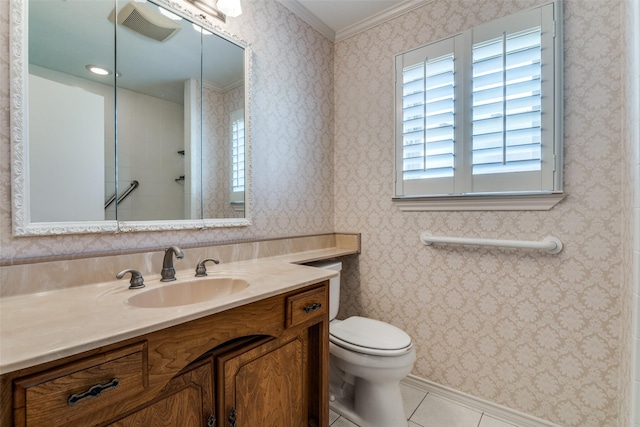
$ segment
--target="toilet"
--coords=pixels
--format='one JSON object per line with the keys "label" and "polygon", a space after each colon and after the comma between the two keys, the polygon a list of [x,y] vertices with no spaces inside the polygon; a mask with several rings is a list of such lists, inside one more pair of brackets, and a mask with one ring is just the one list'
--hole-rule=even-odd
{"label": "toilet", "polygon": [[[411,372],[416,358],[416,353],[410,336],[400,329],[382,321],[356,316],[341,320],[336,319],[339,307],[340,289],[340,272],[338,277],[330,279],[329,301],[330,323],[330,405],[331,409],[363,427],[402,427],[407,426],[400,389],[400,381]],[[330,269],[341,272],[342,266],[341,262],[325,262],[308,264],[315,267]]]}

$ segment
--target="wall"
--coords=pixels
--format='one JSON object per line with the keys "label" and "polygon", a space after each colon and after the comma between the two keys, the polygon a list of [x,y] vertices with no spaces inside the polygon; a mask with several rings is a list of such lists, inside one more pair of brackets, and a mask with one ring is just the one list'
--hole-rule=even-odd
{"label": "wall", "polygon": [[625,91],[628,95],[626,102],[625,126],[626,154],[628,161],[628,172],[625,176],[627,203],[625,203],[625,227],[623,233],[625,237],[625,281],[629,283],[629,298],[632,302],[633,314],[633,319],[628,332],[631,337],[628,350],[630,357],[631,383],[627,391],[631,391],[631,402],[624,402],[622,413],[630,412],[631,416],[631,422],[634,427],[640,427],[640,1],[629,0],[625,2],[626,12],[626,19],[624,44],[627,48],[623,70],[626,85]]}
{"label": "wall", "polygon": [[117,206],[117,218],[125,221],[165,219],[184,219],[184,184],[173,180],[185,174],[184,157],[177,152],[184,149],[184,107],[179,103],[126,90],[118,89],[118,166],[119,194],[123,193],[134,179],[141,185]]}
{"label": "wall", "polygon": [[203,88],[203,121],[202,130],[203,134],[202,149],[203,164],[209,166],[203,168],[202,187],[205,202],[204,206],[204,214],[208,217],[215,218],[224,217],[222,210],[223,206],[218,202],[226,195],[228,205],[228,191],[220,194],[229,168],[226,164],[225,159],[224,141],[228,140],[227,133],[228,127],[225,123],[224,95],[206,84]]}
{"label": "wall", "polygon": [[[118,215],[121,220],[158,219],[164,218],[175,219],[182,219],[184,214],[184,185],[173,180],[185,173],[184,158],[176,152],[184,148],[184,122],[183,105],[174,102],[125,89],[119,87],[118,92],[119,114],[118,119],[119,151],[119,193],[123,194],[133,180],[137,180],[141,185],[118,205]],[[104,190],[94,194],[93,202],[98,204],[99,214],[112,221],[116,216],[114,202],[104,211],[102,205],[115,192],[114,139],[114,120],[113,116],[114,94],[112,85],[98,83],[67,74],[36,66],[29,70],[46,79],[98,95],[103,99],[104,123],[99,133],[105,141],[101,162],[103,171],[100,181]],[[69,174],[78,177],[78,166],[69,168]],[[88,163],[82,166],[86,169],[98,169]],[[76,220],[87,220],[93,218],[85,216]],[[74,192],[70,197],[77,198]],[[46,174],[51,171],[44,169]],[[41,159],[46,163],[47,159]]]}
{"label": "wall", "polygon": [[[340,316],[362,314],[390,322],[406,330],[414,339],[419,355],[412,374],[565,426],[594,427],[625,425],[620,404],[628,379],[624,377],[625,345],[621,335],[628,323],[629,302],[622,276],[622,199],[623,137],[621,128],[622,104],[622,3],[615,0],[566,0],[565,5],[565,200],[548,212],[401,212],[391,201],[393,186],[393,61],[394,55],[471,27],[541,3],[540,1],[438,0],[336,44],[335,229],[362,232],[362,254],[345,265],[345,296]],[[422,230],[438,235],[535,240],[554,234],[566,244],[563,252],[555,256],[524,251],[459,247],[424,247],[418,240]]]}
{"label": "wall", "polygon": [[[11,230],[9,95],[8,69],[9,63],[9,2],[0,2],[0,264],[6,264],[20,258],[47,257],[86,253],[116,252],[130,248],[157,248],[172,244],[188,244],[330,232],[334,230],[333,205],[333,44],[275,1],[243,2],[243,14],[237,18],[230,18],[226,24],[216,24],[251,44],[254,52],[253,121],[253,226],[241,228],[107,235],[89,235],[13,238]],[[11,286],[4,282],[0,286]]]}
{"label": "wall", "polygon": [[81,221],[105,219],[104,201],[105,171],[104,147],[105,143],[104,129],[105,113],[104,97],[84,90],[31,74],[29,74],[29,109],[30,124],[29,128],[30,142],[29,147],[31,172],[29,181],[31,202],[30,209],[30,219],[40,222],[66,220]]}
{"label": "wall", "polygon": [[230,142],[230,114],[244,106],[244,86],[240,86],[221,92],[205,85],[204,90],[204,112],[205,122],[203,126],[205,137],[202,150],[205,163],[211,166],[209,174],[205,174],[203,181],[203,193],[206,194],[204,209],[205,217],[212,218],[220,218],[243,217],[243,213],[234,211],[230,203],[231,199],[231,145],[223,142]]}

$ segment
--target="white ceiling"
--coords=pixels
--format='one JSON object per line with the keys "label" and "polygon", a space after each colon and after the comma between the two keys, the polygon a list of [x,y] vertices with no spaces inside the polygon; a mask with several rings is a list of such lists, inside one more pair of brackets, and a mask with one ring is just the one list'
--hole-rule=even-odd
{"label": "white ceiling", "polygon": [[403,0],[374,0],[376,1],[364,0],[298,0],[302,5],[332,29],[337,32],[347,27],[364,20],[387,9],[398,5]]}
{"label": "white ceiling", "polygon": [[[179,103],[184,102],[184,82],[189,79],[204,79],[208,85],[222,92],[239,84],[243,80],[244,62],[244,49],[211,33],[202,35],[189,21],[182,19],[175,22],[182,28],[175,35],[161,43],[121,25],[117,27],[118,87],[123,88]],[[95,76],[84,67],[89,64],[99,65],[114,71],[114,23],[108,19],[114,9],[114,2],[106,0],[75,1],[55,0],[29,2],[29,65],[104,84],[114,85],[113,77]],[[150,12],[161,16],[157,4],[139,4]],[[121,11],[126,0],[119,5]]]}
{"label": "white ceiling", "polygon": [[335,42],[342,40],[422,5],[430,0],[278,0],[284,5],[317,30],[331,40]]}

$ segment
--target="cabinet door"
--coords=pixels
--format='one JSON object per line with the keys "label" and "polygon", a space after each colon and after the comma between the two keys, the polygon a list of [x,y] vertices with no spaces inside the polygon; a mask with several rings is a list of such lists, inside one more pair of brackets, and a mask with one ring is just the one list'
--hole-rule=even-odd
{"label": "cabinet door", "polygon": [[295,427],[308,425],[307,358],[306,329],[300,333],[287,339],[274,339],[266,338],[216,357],[216,370],[218,377],[218,385],[220,427]]}
{"label": "cabinet door", "polygon": [[117,420],[106,424],[112,427],[164,426],[169,427],[199,427],[214,426],[214,412],[213,360],[209,359],[196,365],[188,371],[173,378],[156,399],[147,404],[140,407],[133,412]]}

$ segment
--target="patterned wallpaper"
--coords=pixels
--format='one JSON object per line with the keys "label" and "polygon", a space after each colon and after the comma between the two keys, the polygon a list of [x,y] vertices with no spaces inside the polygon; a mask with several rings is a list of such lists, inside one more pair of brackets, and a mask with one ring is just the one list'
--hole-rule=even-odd
{"label": "patterned wallpaper", "polygon": [[[623,169],[623,177],[625,186],[623,212],[623,277],[628,286],[628,295],[622,295],[632,301],[632,306],[628,308],[635,315],[623,333],[631,338],[624,343],[623,351],[629,355],[627,361],[623,359],[622,375],[632,380],[627,384],[623,384],[623,391],[630,392],[631,399],[620,401],[622,415],[628,413],[632,415],[634,426],[640,425],[640,230],[634,230],[634,224],[640,224],[640,163],[640,55],[636,54],[640,51],[640,2],[632,0],[624,1],[625,10],[623,44],[630,51],[637,55],[625,55],[625,61],[623,65],[625,100],[624,135],[627,142],[625,154],[629,167]],[[627,310],[624,305],[621,310]]]}
{"label": "patterned wallpaper", "polygon": [[205,86],[205,105],[210,109],[205,111],[205,139],[203,143],[204,162],[211,165],[210,172],[203,181],[204,193],[208,195],[205,199],[207,202],[204,207],[205,216],[209,218],[220,218],[243,217],[243,212],[235,212],[230,204],[231,172],[231,146],[227,144],[222,144],[221,141],[228,141],[231,123],[230,114],[244,106],[244,86],[239,86],[222,93]]}
{"label": "patterned wallpaper", "polygon": [[[621,255],[623,138],[621,123],[623,97],[621,76],[622,58],[621,33],[622,3],[614,0],[566,0],[564,5],[565,59],[565,200],[548,212],[401,212],[391,201],[393,186],[393,61],[394,55],[490,20],[542,3],[534,0],[439,0],[336,44],[335,62],[336,124],[335,208],[337,230],[356,230],[362,233],[362,254],[345,265],[345,288],[341,316],[361,314],[391,322],[407,331],[415,341],[419,355],[412,374],[565,426],[598,427],[623,425],[620,415],[621,364],[623,348],[621,332],[629,322]],[[424,247],[418,240],[422,230],[438,235],[530,240],[538,240],[552,234],[565,243],[565,250],[556,256],[519,250],[459,247]]]}
{"label": "patterned wallpaper", "polygon": [[243,1],[243,14],[220,26],[251,44],[254,52],[253,123],[253,226],[241,228],[109,235],[84,235],[30,238],[13,238],[11,229],[10,176],[9,88],[8,75],[9,45],[9,1],[0,1],[0,263],[12,259],[94,252],[104,252],[135,248],[155,248],[173,244],[185,244],[333,232],[333,44],[275,1]]}

